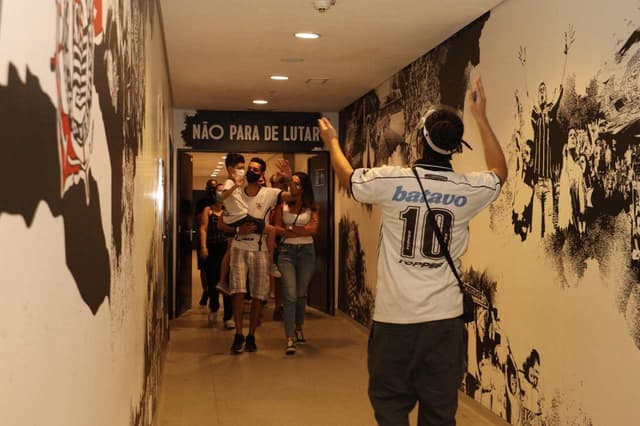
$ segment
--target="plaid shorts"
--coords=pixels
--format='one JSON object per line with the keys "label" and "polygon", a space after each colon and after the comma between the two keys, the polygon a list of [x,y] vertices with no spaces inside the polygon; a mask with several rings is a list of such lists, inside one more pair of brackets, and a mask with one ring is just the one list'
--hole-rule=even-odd
{"label": "plaid shorts", "polygon": [[247,276],[249,281],[249,288],[252,298],[263,300],[268,300],[269,287],[270,283],[269,274],[269,270],[270,264],[268,252],[262,251],[251,251],[232,247],[230,257],[229,284],[231,294],[240,293],[246,293]]}

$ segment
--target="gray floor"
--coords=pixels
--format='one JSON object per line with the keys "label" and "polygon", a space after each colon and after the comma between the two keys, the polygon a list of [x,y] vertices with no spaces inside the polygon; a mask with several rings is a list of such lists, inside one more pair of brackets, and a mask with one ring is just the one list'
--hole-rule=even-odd
{"label": "gray floor", "polygon": [[[169,344],[164,367],[157,416],[153,424],[162,426],[203,425],[310,425],[375,425],[367,394],[366,347],[367,333],[365,329],[344,315],[330,317],[313,310],[308,311],[305,333],[309,343],[301,347],[294,357],[285,356],[282,323],[271,321],[272,310],[268,309],[265,316],[267,320],[257,331],[258,352],[232,356],[228,354],[234,332],[222,330],[220,320],[213,328],[207,327],[207,311],[197,307],[172,323]],[[459,425],[490,425],[507,424],[474,401],[461,394],[457,418]],[[416,410],[413,411],[411,424],[416,424]]]}

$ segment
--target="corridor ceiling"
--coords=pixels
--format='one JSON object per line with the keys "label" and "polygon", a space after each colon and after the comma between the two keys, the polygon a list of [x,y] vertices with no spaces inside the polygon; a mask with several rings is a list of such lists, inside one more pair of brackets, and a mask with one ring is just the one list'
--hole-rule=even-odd
{"label": "corridor ceiling", "polygon": [[[317,11],[312,0],[161,0],[170,76],[176,108],[221,110],[314,111],[338,111],[346,106],[440,43],[503,0],[337,0],[335,5],[323,14]],[[318,40],[295,39],[295,32],[314,32],[322,35]],[[288,81],[272,81],[270,75],[287,75]],[[262,106],[252,104],[253,99],[264,99],[270,102]],[[321,79],[316,84],[308,83],[309,79]]]}

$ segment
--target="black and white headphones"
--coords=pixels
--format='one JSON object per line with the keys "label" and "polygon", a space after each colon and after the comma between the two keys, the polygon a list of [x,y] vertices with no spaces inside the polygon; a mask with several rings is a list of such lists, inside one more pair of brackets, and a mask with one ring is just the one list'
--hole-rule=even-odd
{"label": "black and white headphones", "polygon": [[[426,123],[428,118],[434,113],[438,112],[440,108],[432,107],[427,112],[422,118],[419,123],[419,127],[426,142],[429,147],[435,152],[442,155],[450,155],[454,153],[458,153],[462,151],[462,144],[464,144],[467,148],[472,149],[470,145],[460,137],[460,143],[453,147],[449,149],[445,149],[438,146],[435,143],[432,139],[426,127]],[[462,121],[461,117],[452,109],[448,110],[453,113]],[[440,121],[436,121],[431,127],[436,127]],[[443,123],[450,123],[450,120],[442,120]]]}

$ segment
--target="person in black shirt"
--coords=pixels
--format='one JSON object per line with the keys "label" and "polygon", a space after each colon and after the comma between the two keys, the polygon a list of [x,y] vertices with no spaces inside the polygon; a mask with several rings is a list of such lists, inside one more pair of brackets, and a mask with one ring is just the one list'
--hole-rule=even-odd
{"label": "person in black shirt", "polygon": [[[217,181],[214,179],[208,179],[205,186],[206,196],[197,201],[196,208],[196,222],[198,227],[200,227],[202,214],[205,208],[209,207],[215,203]],[[199,302],[200,306],[206,306],[209,296],[207,278],[204,266],[204,261],[201,252],[202,247],[206,245],[206,240],[201,238],[197,242],[197,267],[200,272],[201,283],[203,291],[202,296]],[[200,236],[200,231],[196,234]]]}
{"label": "person in black shirt", "polygon": [[[203,263],[206,279],[208,285],[209,307],[210,312],[208,318],[209,324],[215,323],[217,319],[217,313],[220,307],[218,291],[215,284],[220,280],[222,261],[227,251],[227,241],[230,236],[219,230],[217,225],[223,215],[222,202],[216,200],[209,206],[204,207],[200,220],[200,249],[199,256]],[[235,324],[233,320],[232,303],[231,295],[223,294],[224,312],[223,316],[224,326],[227,330],[235,328]],[[220,193],[222,192],[222,186],[220,183],[215,189]]]}

